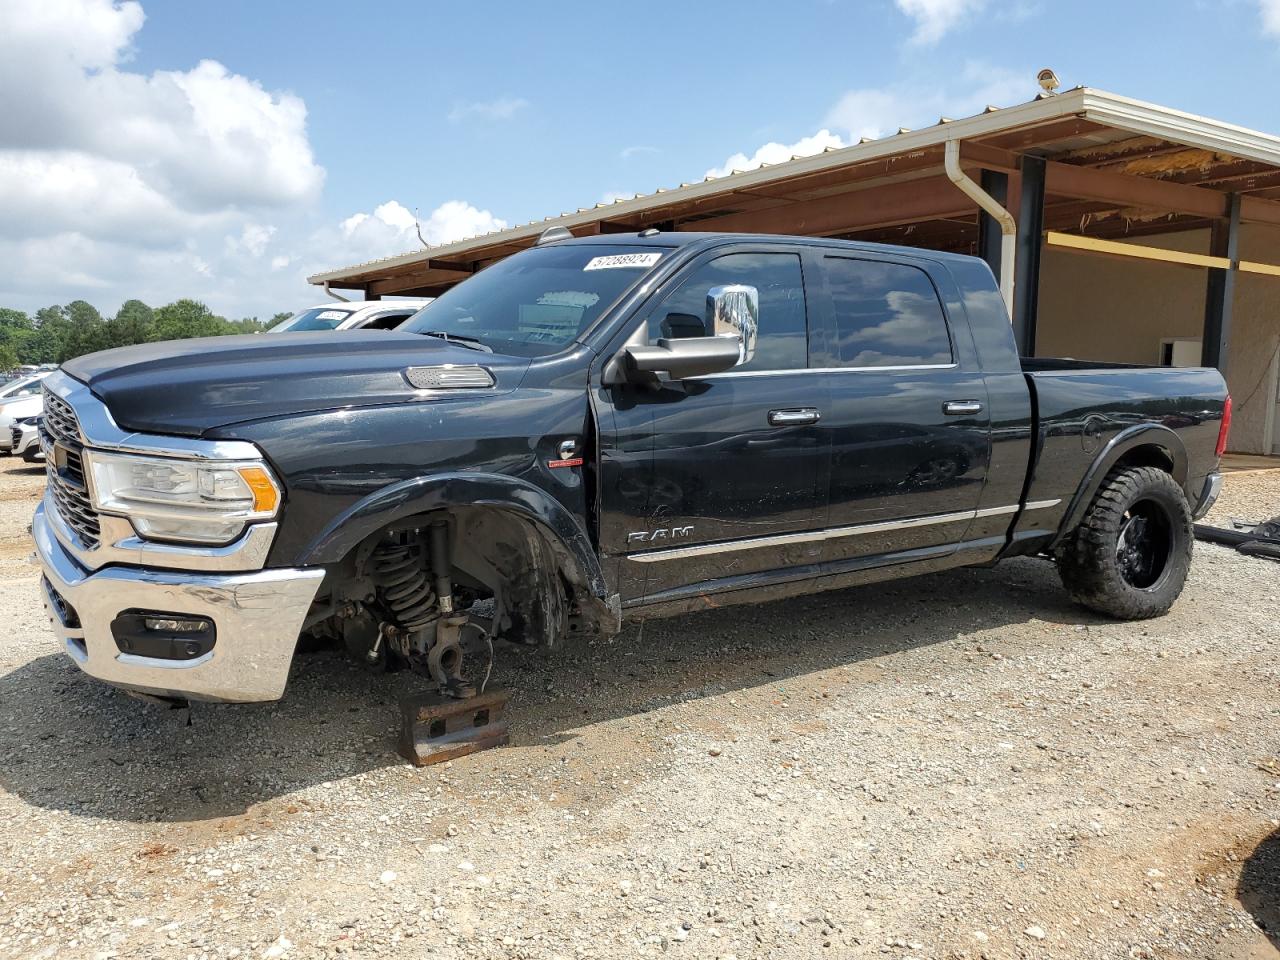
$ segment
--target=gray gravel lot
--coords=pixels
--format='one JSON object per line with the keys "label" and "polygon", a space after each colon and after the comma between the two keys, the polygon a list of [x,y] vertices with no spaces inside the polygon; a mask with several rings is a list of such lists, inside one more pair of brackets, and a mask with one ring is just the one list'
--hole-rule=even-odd
{"label": "gray gravel lot", "polygon": [[[160,710],[83,678],[58,650],[41,613],[24,530],[40,486],[39,474],[0,460],[0,957],[558,957],[1225,958],[1277,957],[1259,923],[1280,934],[1280,638],[1276,618],[1280,566],[1199,543],[1188,590],[1169,616],[1137,625],[1104,621],[1069,604],[1050,564],[1032,560],[646,624],[610,641],[552,653],[502,650],[494,681],[512,691],[513,745],[432,768],[410,769],[393,754],[395,697],[414,688],[411,677],[371,675],[331,653],[299,657],[287,696],[280,704]],[[1280,514],[1280,472],[1232,475],[1215,517]]]}

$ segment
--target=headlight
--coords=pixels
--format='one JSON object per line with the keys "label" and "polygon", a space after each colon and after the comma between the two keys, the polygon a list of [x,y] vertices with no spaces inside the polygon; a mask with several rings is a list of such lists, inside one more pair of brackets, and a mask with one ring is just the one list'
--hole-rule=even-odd
{"label": "headlight", "polygon": [[115,454],[89,450],[84,454],[90,468],[92,500],[97,511],[126,517],[143,538],[224,545],[239,536],[248,522],[274,517],[281,501],[279,487],[264,464],[257,462],[194,461]]}

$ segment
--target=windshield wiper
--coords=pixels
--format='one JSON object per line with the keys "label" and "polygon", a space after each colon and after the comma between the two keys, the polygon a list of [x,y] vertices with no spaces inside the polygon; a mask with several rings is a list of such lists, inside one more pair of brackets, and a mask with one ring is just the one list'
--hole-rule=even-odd
{"label": "windshield wiper", "polygon": [[441,339],[447,342],[456,343],[467,348],[493,354],[493,348],[476,338],[442,331],[422,331],[420,335]]}

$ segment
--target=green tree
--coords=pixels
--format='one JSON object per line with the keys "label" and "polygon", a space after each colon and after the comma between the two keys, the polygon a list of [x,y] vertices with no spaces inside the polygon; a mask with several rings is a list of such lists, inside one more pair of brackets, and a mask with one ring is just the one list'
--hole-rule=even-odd
{"label": "green tree", "polygon": [[0,371],[7,372],[12,370],[19,365],[20,360],[16,351],[11,344],[0,344]]}
{"label": "green tree", "polygon": [[287,312],[280,312],[273,315],[266,325],[265,329],[270,329],[290,318],[294,314]]}
{"label": "green tree", "polygon": [[95,352],[111,345],[108,331],[101,315],[95,307],[83,300],[75,300],[65,307],[66,325],[66,334],[61,343],[57,359],[60,362],[88,353]]}
{"label": "green tree", "polygon": [[214,314],[205,304],[185,298],[155,310],[150,340],[169,340],[223,335],[230,332],[228,321]]}
{"label": "green tree", "polygon": [[236,334],[250,334],[262,332],[267,326],[255,316],[253,317],[247,317],[234,321],[230,321],[232,332]]}
{"label": "green tree", "polygon": [[33,325],[31,319],[26,313],[10,308],[0,308],[0,329],[10,330],[17,329],[32,329]]}
{"label": "green tree", "polygon": [[38,329],[47,324],[61,322],[65,322],[66,318],[66,309],[58,305],[54,305],[48,307],[42,308],[36,312],[33,322],[33,326]]}
{"label": "green tree", "polygon": [[106,349],[162,340],[256,333],[275,325],[292,314],[277,313],[266,324],[254,316],[232,321],[215,314],[202,302],[185,298],[154,310],[141,300],[133,299],[124,302],[114,317],[105,320],[94,306],[83,300],[41,308],[32,317],[19,310],[0,307],[0,350],[9,350],[16,358],[15,364],[37,364],[62,362],[84,354]]}
{"label": "green tree", "polygon": [[35,362],[30,358],[31,350],[31,344],[38,335],[36,331],[30,328],[0,326],[0,345],[13,350],[18,359],[18,363],[30,363]]}
{"label": "green tree", "polygon": [[68,304],[65,309],[66,317],[74,327],[86,328],[103,322],[101,314],[94,306],[83,300],[75,300]]}
{"label": "green tree", "polygon": [[36,312],[33,323],[35,334],[28,342],[26,355],[22,357],[24,363],[49,363],[60,362],[63,358],[63,347],[70,334],[70,326],[65,307],[56,305],[42,308]]}
{"label": "green tree", "polygon": [[155,320],[155,313],[148,305],[137,299],[131,299],[123,303],[116,315],[109,323],[111,346],[127,346],[146,342],[150,339]]}

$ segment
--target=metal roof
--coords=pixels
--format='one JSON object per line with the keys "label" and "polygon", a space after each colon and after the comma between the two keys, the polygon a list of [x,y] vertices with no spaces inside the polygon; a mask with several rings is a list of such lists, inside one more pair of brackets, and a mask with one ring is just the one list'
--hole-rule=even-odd
{"label": "metal roof", "polygon": [[[1280,137],[1094,89],[1080,87],[1006,108],[988,107],[984,112],[964,119],[941,118],[936,124],[841,148],[828,148],[821,153],[703,180],[590,207],[434,247],[421,247],[409,252],[312,275],[309,283],[340,285],[372,272],[458,257],[481,248],[529,241],[551,226],[561,226],[572,229],[610,218],[636,215],[681,201],[692,201],[826,171],[938,147],[950,139],[963,141],[1036,127],[1071,117],[1116,130],[1116,139],[1143,136],[1280,167]],[[1096,134],[1081,138],[1078,146],[1095,145],[1105,141]],[[1023,152],[1038,153],[1033,145]]]}

